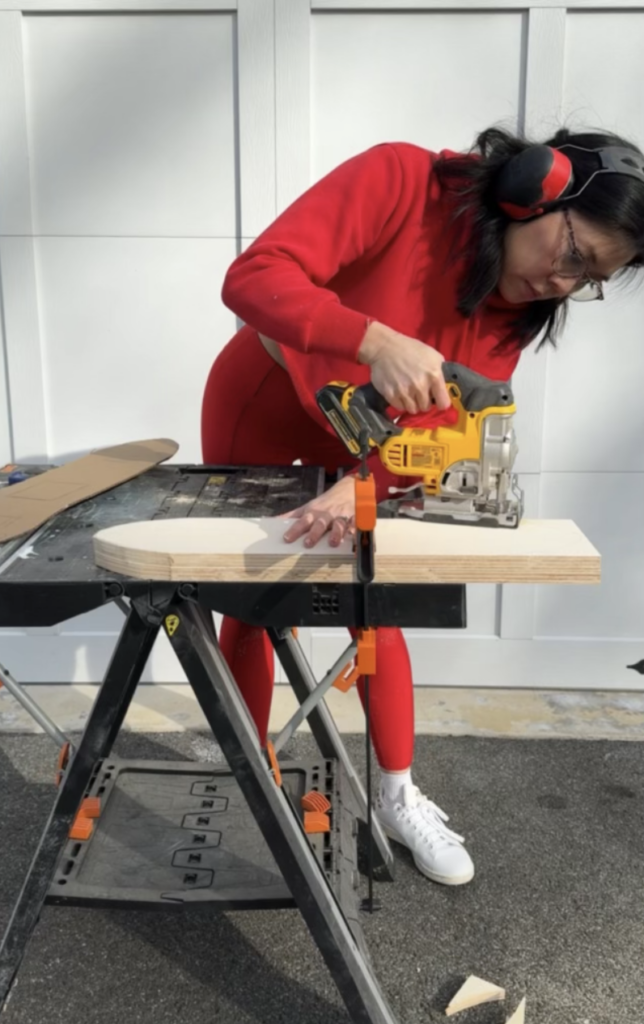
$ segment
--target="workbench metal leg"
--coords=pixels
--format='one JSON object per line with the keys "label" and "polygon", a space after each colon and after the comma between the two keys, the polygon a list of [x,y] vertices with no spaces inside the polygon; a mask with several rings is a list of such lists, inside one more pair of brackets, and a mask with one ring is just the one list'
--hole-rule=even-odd
{"label": "workbench metal leg", "polygon": [[[340,761],[349,780],[353,791],[361,833],[361,841],[366,845],[369,841],[366,828],[367,816],[367,796],[359,776],[353,766],[336,725],[325,703],[321,701],[308,717],[308,723],[322,756]],[[272,643],[298,701],[302,704],[318,684],[299,643],[290,630],[284,634],[272,627],[267,630]],[[393,881],[394,859],[389,842],[376,816],[372,820],[372,835],[374,866],[379,881]]]}
{"label": "workbench metal leg", "polygon": [[290,890],[331,972],[355,1024],[396,1024],[375,978],[363,957],[325,875],[281,788],[277,785],[258,740],[257,735],[240,692],[206,620],[209,613],[190,601],[169,608],[179,619],[170,640],[203,711]]}
{"label": "workbench metal leg", "polygon": [[6,667],[0,664],[0,687],[4,686],[58,746],[62,747],[68,742],[67,738],[56,725],[37,704],[27,692],[13,677]]}
{"label": "workbench metal leg", "polygon": [[159,629],[159,625],[148,625],[133,608],[128,616],[78,746],[71,758],[30,868],[16,903],[0,949],[0,1009],[4,1006],[30,938],[36,926],[62,850],[97,761],[108,754],[149,656]]}

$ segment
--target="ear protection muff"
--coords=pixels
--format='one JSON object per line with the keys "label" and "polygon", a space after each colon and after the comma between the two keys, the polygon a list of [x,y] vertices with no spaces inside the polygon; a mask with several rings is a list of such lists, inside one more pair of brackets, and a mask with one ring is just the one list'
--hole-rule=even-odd
{"label": "ear protection muff", "polygon": [[573,170],[571,161],[564,153],[549,146],[540,145],[530,147],[508,160],[499,175],[496,186],[496,198],[499,206],[513,220],[523,220],[545,213],[545,206],[564,198],[573,188]]}
{"label": "ear protection muff", "polygon": [[[581,194],[595,176],[602,173],[614,173],[630,175],[644,182],[644,157],[636,151],[627,147],[611,146],[592,150],[570,144],[565,144],[556,149],[546,145],[531,146],[510,159],[501,170],[497,179],[495,195],[498,205],[513,220],[526,220],[543,214],[554,204],[562,200],[575,198]],[[572,162],[563,150],[575,149],[596,154],[599,165],[576,192]]]}

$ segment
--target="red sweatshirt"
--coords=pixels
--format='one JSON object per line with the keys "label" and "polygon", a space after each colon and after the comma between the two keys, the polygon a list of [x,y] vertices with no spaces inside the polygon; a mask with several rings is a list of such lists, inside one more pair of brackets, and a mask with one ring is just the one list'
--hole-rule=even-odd
{"label": "red sweatshirt", "polygon": [[[493,379],[508,380],[518,363],[519,349],[493,351],[519,308],[496,295],[468,320],[456,309],[461,262],[446,267],[454,228],[449,222],[451,208],[432,170],[436,154],[407,143],[380,144],[346,161],[309,189],[269,226],[233,263],[224,281],[222,301],[251,328],[278,342],[302,405],[317,422],[332,431],[316,403],[315,392],[332,379],[361,384],[370,380],[370,367],[357,363],[357,353],[371,319],[436,348],[448,360],[461,363]],[[424,421],[433,425],[447,417],[434,409]]]}

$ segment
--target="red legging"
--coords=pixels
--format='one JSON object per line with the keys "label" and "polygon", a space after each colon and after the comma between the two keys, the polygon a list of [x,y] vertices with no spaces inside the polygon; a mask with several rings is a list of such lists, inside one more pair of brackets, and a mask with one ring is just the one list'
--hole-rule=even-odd
{"label": "red legging", "polygon": [[[299,459],[304,464],[321,465],[330,473],[348,462],[344,446],[307,415],[300,403],[287,373],[267,353],[254,332],[244,328],[226,347],[214,363],[206,385],[202,410],[202,449],[204,462],[219,465],[288,465]],[[413,689],[410,662],[406,644],[399,628],[379,627],[377,633],[377,671],[370,684],[370,705],[372,736],[379,765],[390,772],[410,768],[413,757],[414,727]],[[256,725],[263,746],[266,741],[274,678],[273,648],[264,629],[225,617],[220,636],[221,649]],[[365,697],[362,678],[358,684],[361,701]]]}

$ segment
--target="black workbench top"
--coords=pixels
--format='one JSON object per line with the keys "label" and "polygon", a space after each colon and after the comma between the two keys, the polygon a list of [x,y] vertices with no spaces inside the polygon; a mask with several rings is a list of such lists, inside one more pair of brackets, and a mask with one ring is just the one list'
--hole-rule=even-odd
{"label": "black workbench top", "polygon": [[[154,605],[157,596],[179,585],[131,579],[95,566],[92,539],[97,531],[122,523],[163,518],[206,517],[258,517],[278,515],[304,504],[325,488],[325,474],[319,467],[227,467],[165,464],[59,514],[32,535],[0,545],[0,627],[51,626],[119,598],[145,599]],[[184,582],[196,599],[213,609],[249,621],[267,625],[355,625],[355,605],[363,588],[357,584],[192,583]],[[465,625],[465,588],[459,585],[371,585],[369,593],[374,625],[404,625],[420,627],[461,628]]]}

